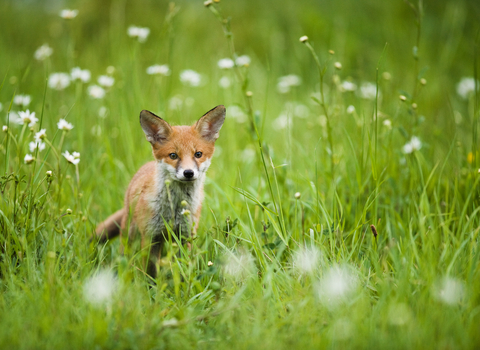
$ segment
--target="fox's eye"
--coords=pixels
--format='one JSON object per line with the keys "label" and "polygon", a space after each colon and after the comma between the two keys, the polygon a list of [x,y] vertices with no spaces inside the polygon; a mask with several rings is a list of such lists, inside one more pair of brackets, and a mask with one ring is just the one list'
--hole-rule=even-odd
{"label": "fox's eye", "polygon": [[178,155],[175,153],[170,153],[169,156],[172,160],[174,160],[178,158]]}
{"label": "fox's eye", "polygon": [[197,152],[193,155],[197,158],[201,158],[202,156],[202,152]]}

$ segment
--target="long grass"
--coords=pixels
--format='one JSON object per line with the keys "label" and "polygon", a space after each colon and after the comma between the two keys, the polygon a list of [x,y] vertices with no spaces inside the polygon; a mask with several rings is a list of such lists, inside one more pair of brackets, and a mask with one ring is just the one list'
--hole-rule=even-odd
{"label": "long grass", "polygon": [[[478,6],[468,1],[448,1],[440,3],[355,1],[325,2],[232,2],[225,0],[209,3],[183,1],[167,4],[145,1],[71,1],[68,6],[79,10],[75,19],[61,19],[57,3],[1,2],[0,99],[4,131],[0,138],[0,193],[0,348],[113,348],[117,349],[220,348],[244,349],[315,348],[478,348],[480,299],[480,220],[478,126]],[[221,103],[227,107],[227,119],[221,131],[205,188],[205,198],[199,230],[189,249],[170,231],[154,285],[145,274],[140,251],[128,248],[121,255],[119,238],[101,246],[91,240],[96,224],[123,206],[123,194],[136,169],[153,158],[137,119],[141,109],[148,109],[174,124],[193,124],[204,112]],[[68,73],[76,66],[92,71],[90,82],[73,81],[63,89],[50,88],[49,78],[56,72]],[[101,74],[115,79],[102,98],[92,98],[89,88]],[[16,114],[28,108],[39,120],[34,126],[15,124]],[[188,68],[201,73],[199,87],[180,82],[179,75]],[[151,29],[144,43],[126,34],[130,24]],[[45,149],[28,150],[38,130],[46,128]],[[168,64],[169,75],[148,75],[146,69],[155,64]],[[46,42],[54,52],[43,60],[34,59],[34,51]],[[465,95],[457,94],[457,84],[465,77],[473,77]],[[224,57],[236,62],[231,69],[220,69],[216,63]],[[62,118],[74,125],[73,130],[59,130],[56,123]],[[64,156],[66,152],[80,152],[80,163],[74,164]],[[18,95],[31,95],[29,105],[18,104]]]}

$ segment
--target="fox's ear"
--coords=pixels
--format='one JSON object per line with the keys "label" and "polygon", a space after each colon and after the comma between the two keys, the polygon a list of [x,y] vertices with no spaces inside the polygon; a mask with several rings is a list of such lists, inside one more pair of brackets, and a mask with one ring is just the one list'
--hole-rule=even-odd
{"label": "fox's ear", "polygon": [[171,126],[165,121],[159,117],[152,113],[146,110],[142,110],[140,114],[140,123],[148,141],[153,144],[156,143],[161,143],[165,142],[168,138],[172,130]]}
{"label": "fox's ear", "polygon": [[210,142],[216,141],[219,136],[219,132],[224,122],[226,114],[226,110],[223,105],[219,105],[208,112],[197,121],[194,128],[200,133],[201,137]]}

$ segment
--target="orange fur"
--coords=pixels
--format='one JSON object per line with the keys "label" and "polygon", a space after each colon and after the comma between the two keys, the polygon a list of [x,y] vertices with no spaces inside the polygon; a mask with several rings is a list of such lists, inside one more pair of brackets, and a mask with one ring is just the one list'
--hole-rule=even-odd
{"label": "orange fur", "polygon": [[[147,271],[152,277],[156,276],[156,263],[160,257],[161,249],[167,233],[165,222],[172,228],[176,235],[187,236],[197,229],[201,211],[201,205],[203,198],[203,182],[212,157],[214,152],[214,144],[225,118],[225,108],[220,105],[205,114],[194,126],[171,126],[162,119],[147,111],[141,111],[140,122],[148,141],[150,141],[155,160],[142,166],[132,179],[126,192],[124,208],[115,213],[97,227],[96,232],[99,241],[105,241],[118,235],[128,235],[128,241],[134,240],[138,232],[141,237],[141,249],[150,244],[150,257],[147,264]],[[185,210],[189,210],[191,215],[185,215]]]}

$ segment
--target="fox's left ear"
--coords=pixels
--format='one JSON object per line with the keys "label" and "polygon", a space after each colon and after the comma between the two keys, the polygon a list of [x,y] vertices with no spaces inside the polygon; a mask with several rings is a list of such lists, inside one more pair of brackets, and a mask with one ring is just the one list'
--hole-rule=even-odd
{"label": "fox's left ear", "polygon": [[224,122],[226,114],[226,110],[223,105],[219,105],[208,112],[203,116],[199,119],[195,125],[195,129],[200,133],[201,137],[210,142],[215,142],[219,136],[219,132]]}

